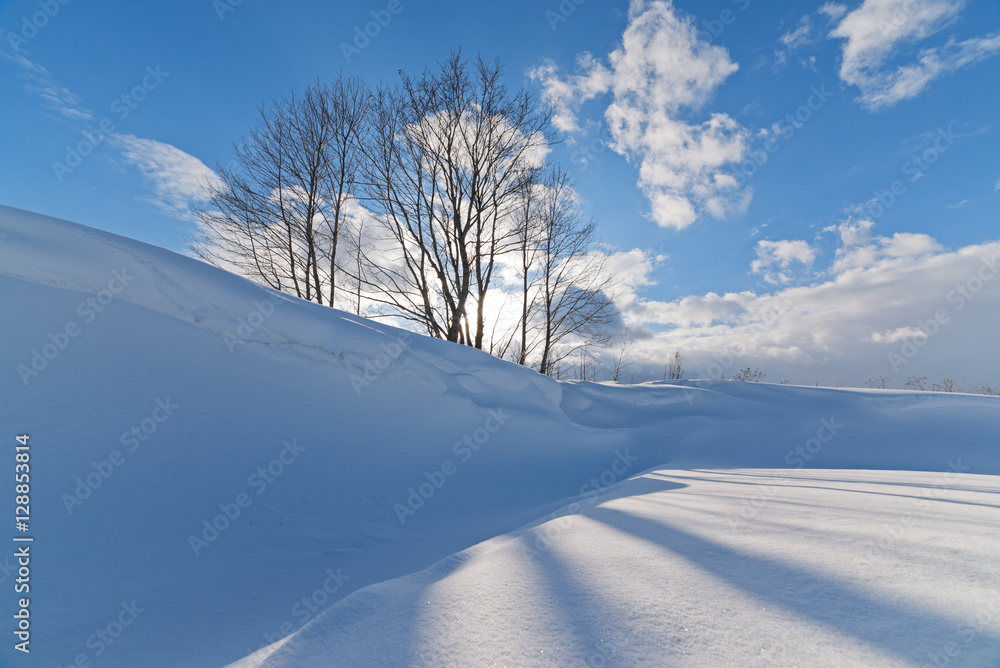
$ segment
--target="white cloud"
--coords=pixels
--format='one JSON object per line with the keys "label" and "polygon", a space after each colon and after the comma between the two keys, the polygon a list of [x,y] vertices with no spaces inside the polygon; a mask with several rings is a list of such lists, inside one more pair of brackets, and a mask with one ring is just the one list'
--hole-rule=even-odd
{"label": "white cloud", "polygon": [[818,9],[819,13],[825,14],[829,19],[834,21],[838,20],[846,14],[848,9],[846,5],[832,2],[827,2]]}
{"label": "white cloud", "polygon": [[[673,350],[681,351],[692,376],[732,375],[739,367],[758,366],[768,373],[769,383],[787,379],[800,383],[847,381],[856,385],[877,376],[891,376],[893,385],[901,388],[908,375],[947,376],[973,384],[1000,380],[1000,361],[995,354],[995,334],[1000,321],[1000,240],[948,251],[927,235],[907,233],[870,237],[870,223],[854,223],[832,228],[850,247],[838,249],[838,260],[823,280],[806,286],[790,287],[766,295],[752,292],[692,295],[669,302],[638,300],[626,313],[627,322],[661,330],[636,344],[635,363],[656,370]],[[789,265],[810,258],[804,243],[773,254],[786,258]]]}
{"label": "white cloud", "polygon": [[577,113],[580,105],[608,91],[611,86],[611,73],[589,53],[585,52],[577,56],[576,65],[579,74],[561,78],[558,66],[550,60],[546,60],[540,65],[529,71],[529,77],[542,85],[544,98],[552,105],[554,113],[553,123],[557,130],[565,133],[578,132],[580,128],[577,117]]}
{"label": "white cloud", "polygon": [[[846,11],[846,6],[827,3],[815,11],[802,16],[794,28],[781,34],[778,40],[777,48],[774,52],[772,70],[776,73],[782,70],[788,63],[791,54],[813,44],[817,41],[816,34],[818,21],[826,24],[839,19]],[[816,72],[816,56],[810,56],[797,60],[803,67]]]}
{"label": "white cloud", "polygon": [[812,32],[811,15],[807,15],[801,18],[795,29],[782,34],[779,38],[780,43],[790,50],[794,50],[802,47],[811,42]]}
{"label": "white cloud", "polygon": [[803,240],[782,240],[776,241],[762,240],[757,243],[755,250],[756,258],[751,264],[751,270],[756,274],[761,274],[767,282],[774,284],[787,283],[792,279],[787,270],[795,263],[801,264],[807,267],[812,265],[818,251]]}
{"label": "white cloud", "polygon": [[636,248],[629,251],[619,251],[605,253],[605,270],[609,279],[613,281],[615,286],[611,295],[618,308],[623,310],[640,301],[637,290],[654,284],[651,276],[656,266],[666,260],[666,256],[658,256],[644,250]]}
{"label": "white cloud", "polygon": [[862,104],[871,110],[882,109],[920,94],[931,81],[960,68],[971,65],[1000,52],[1000,33],[958,41],[951,39],[943,46],[919,50],[915,62],[896,66],[889,63],[902,47],[914,44],[938,32],[955,20],[965,4],[964,0],[866,0],[858,8],[846,14],[830,34],[831,38],[845,39],[840,76],[843,81],[860,89]]}
{"label": "white cloud", "polygon": [[871,335],[871,341],[875,343],[882,343],[891,344],[901,342],[910,339],[927,335],[919,327],[911,326],[904,326],[881,333],[876,332]]}
{"label": "white cloud", "polygon": [[95,120],[91,111],[85,106],[77,95],[57,82],[53,76],[46,68],[31,61],[19,54],[8,54],[0,49],[0,56],[12,62],[20,68],[20,76],[25,82],[25,88],[28,92],[41,98],[45,108],[71,121],[80,122],[91,122]]}
{"label": "white cloud", "polygon": [[577,74],[563,77],[553,63],[545,63],[530,73],[541,85],[556,110],[555,126],[566,133],[580,130],[577,115],[582,104],[608,92],[613,97],[604,114],[612,136],[611,148],[639,164],[639,185],[651,203],[652,217],[660,226],[679,229],[686,227],[706,213],[718,219],[747,208],[750,192],[741,190],[727,168],[744,160],[750,133],[727,114],[713,113],[700,122],[688,120],[691,112],[700,109],[717,89],[738,67],[725,49],[700,39],[692,19],[678,15],[671,3],[663,0],[633,0],[621,45],[607,56],[607,64],[587,53],[577,58]]}
{"label": "white cloud", "polygon": [[[219,177],[198,159],[171,145],[127,134],[111,133],[106,139],[120,151],[125,162],[139,169],[151,184],[155,196],[148,200],[170,216],[186,221],[192,219],[192,206],[204,200],[203,185]],[[26,81],[25,89],[42,100],[47,109],[56,113],[80,130],[93,130],[98,120],[76,94],[56,81],[47,69],[18,54],[8,54],[0,49],[0,56],[12,62],[20,68],[20,77]]]}
{"label": "white cloud", "polygon": [[824,228],[824,232],[837,232],[843,246],[849,247],[868,244],[871,237],[870,230],[874,226],[874,222],[869,220],[861,220],[856,222],[848,221],[837,225]]}
{"label": "white cloud", "polygon": [[206,184],[216,182],[218,178],[215,172],[195,157],[171,145],[159,141],[122,134],[113,136],[112,142],[120,150],[125,161],[138,169],[150,183],[155,196],[150,201],[169,215],[186,221],[192,218],[192,207],[196,204],[205,201],[204,188]]}
{"label": "white cloud", "polygon": [[869,241],[846,246],[837,250],[835,260],[831,270],[835,274],[842,274],[852,270],[865,270],[901,258],[915,258],[942,251],[942,247],[931,237],[925,234],[897,233],[890,237],[878,236]]}

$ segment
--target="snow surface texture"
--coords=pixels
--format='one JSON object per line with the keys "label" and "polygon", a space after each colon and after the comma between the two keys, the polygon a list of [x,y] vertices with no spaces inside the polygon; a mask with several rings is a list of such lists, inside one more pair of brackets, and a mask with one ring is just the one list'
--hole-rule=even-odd
{"label": "snow surface texture", "polygon": [[[1000,538],[996,530],[999,483],[996,477],[905,472],[734,470],[657,470],[628,481],[596,502],[537,525],[486,542],[444,560],[421,573],[365,588],[338,604],[280,646],[235,664],[234,668],[345,665],[483,666],[487,665],[662,666],[905,666],[929,664],[936,655],[951,665],[996,666],[1000,644],[1000,576],[995,567]],[[776,507],[768,516],[745,523],[742,505],[751,490],[771,490],[760,497]]]}
{"label": "snow surface texture", "polygon": [[[239,665],[834,665],[998,665],[1000,655],[999,549],[1000,402],[996,397],[823,389],[710,381],[624,386],[556,382],[471,349],[433,340],[282,295],[183,256],[71,223],[0,206],[0,421],[10,433],[32,434],[32,654],[28,661],[5,640],[0,657],[10,665],[71,665],[81,657],[95,666],[222,666],[246,657]],[[0,600],[7,615],[13,611],[12,548],[0,552]],[[13,480],[13,455],[0,458],[0,479]],[[13,516],[13,488],[1,495]]]}

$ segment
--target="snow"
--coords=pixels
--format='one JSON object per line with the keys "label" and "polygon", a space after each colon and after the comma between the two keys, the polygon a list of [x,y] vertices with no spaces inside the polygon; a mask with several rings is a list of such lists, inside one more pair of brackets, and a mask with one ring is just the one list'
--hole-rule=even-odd
{"label": "snow", "polygon": [[[1000,538],[996,530],[998,481],[994,476],[845,470],[803,471],[787,476],[781,470],[661,470],[630,479],[594,503],[463,551],[419,573],[369,587],[347,598],[265,657],[253,657],[233,665],[238,668],[319,665],[616,665],[631,666],[742,665],[907,666],[927,664],[935,654],[954,665],[993,666],[1000,653],[1000,575],[995,567]],[[770,488],[773,513],[746,523],[740,508],[752,491]]]}
{"label": "snow", "polygon": [[[557,382],[485,354],[293,299],[178,254],[68,222],[0,206],[0,412],[9,434],[32,434],[32,663],[67,666],[82,658],[96,666],[178,665],[197,666],[386,665],[642,665],[921,665],[943,651],[949,665],[995,665],[1000,659],[997,550],[1000,403],[997,397],[813,388],[705,381],[620,386]],[[14,606],[8,549],[0,553],[0,590],[5,611]],[[11,666],[27,664],[8,640],[0,654]],[[11,480],[14,462],[11,455],[0,460],[0,478]],[[122,628],[123,605],[137,611]]]}

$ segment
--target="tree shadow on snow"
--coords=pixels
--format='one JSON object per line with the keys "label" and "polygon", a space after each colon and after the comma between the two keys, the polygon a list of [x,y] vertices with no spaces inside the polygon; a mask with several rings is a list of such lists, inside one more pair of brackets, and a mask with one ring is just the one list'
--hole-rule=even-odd
{"label": "tree shadow on snow", "polygon": [[[817,622],[833,630],[853,637],[862,644],[879,648],[904,659],[925,662],[928,652],[939,650],[968,620],[874,598],[848,583],[801,566],[734,549],[727,545],[698,536],[666,523],[636,516],[617,509],[601,506],[588,511],[588,516],[674,553],[765,603]],[[983,646],[1000,643],[1000,637],[982,629],[978,640]],[[915,643],[914,638],[926,638],[926,643]]]}

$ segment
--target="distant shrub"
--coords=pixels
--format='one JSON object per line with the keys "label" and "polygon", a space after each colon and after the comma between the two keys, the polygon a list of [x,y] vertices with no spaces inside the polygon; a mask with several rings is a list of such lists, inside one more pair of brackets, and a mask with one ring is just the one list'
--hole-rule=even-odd
{"label": "distant shrub", "polygon": [[890,377],[881,377],[873,379],[867,379],[866,384],[869,388],[876,389],[889,389],[889,383],[891,379]]}
{"label": "distant shrub", "polygon": [[931,382],[928,388],[928,377],[921,377],[911,376],[906,382],[904,387],[909,390],[922,391],[949,392],[955,392],[956,390],[954,381],[950,378],[944,378],[937,382]]}
{"label": "distant shrub", "polygon": [[766,377],[766,374],[759,369],[760,368],[752,370],[748,367],[740,371],[733,376],[733,380],[745,382],[751,382],[758,383]]}
{"label": "distant shrub", "polygon": [[955,388],[953,380],[949,378],[944,378],[938,383],[932,383],[932,390],[940,392],[954,392]]}
{"label": "distant shrub", "polygon": [[680,352],[675,352],[669,363],[664,365],[664,369],[663,380],[679,380],[683,379],[686,372],[683,368],[682,361],[682,357]]}

